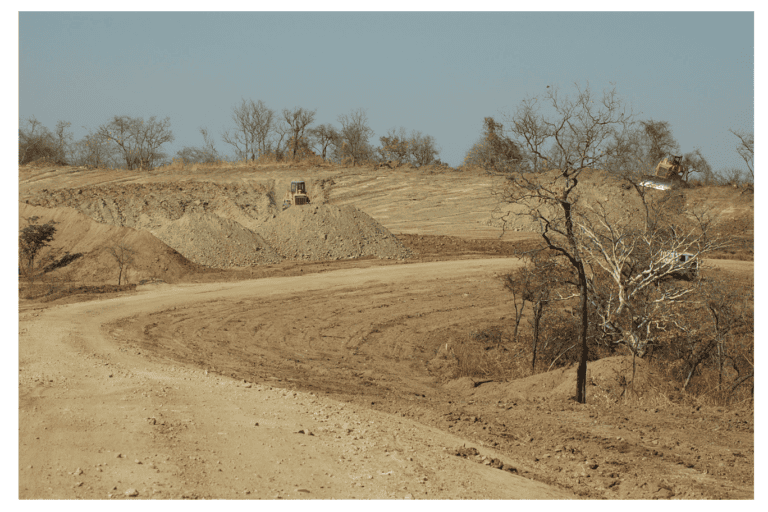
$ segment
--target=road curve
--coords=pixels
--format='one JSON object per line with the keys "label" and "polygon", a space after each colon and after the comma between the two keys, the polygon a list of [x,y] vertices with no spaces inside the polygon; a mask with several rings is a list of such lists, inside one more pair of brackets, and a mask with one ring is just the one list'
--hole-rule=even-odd
{"label": "road curve", "polygon": [[[506,272],[520,264],[518,260],[497,258],[413,264],[341,270],[304,276],[212,284],[144,286],[135,295],[28,311],[20,313],[19,356],[19,498],[46,499],[238,498],[287,499],[361,498],[573,499],[572,493],[451,455],[450,449],[468,442],[450,434],[398,417],[321,397],[262,384],[247,384],[122,349],[101,327],[117,319],[207,301],[224,301],[366,285],[373,282],[393,285]],[[480,453],[514,466],[514,460],[478,445]]]}

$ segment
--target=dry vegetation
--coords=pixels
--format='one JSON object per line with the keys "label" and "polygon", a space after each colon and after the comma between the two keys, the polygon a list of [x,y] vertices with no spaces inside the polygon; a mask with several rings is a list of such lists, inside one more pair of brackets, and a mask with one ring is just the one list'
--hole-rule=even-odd
{"label": "dry vegetation", "polygon": [[[521,110],[510,122],[534,144],[526,148],[505,134],[502,125],[486,117],[483,134],[460,169],[439,162],[434,139],[417,132],[391,130],[374,150],[362,109],[340,117],[341,129],[325,126],[310,129],[314,111],[284,111],[279,140],[263,136],[265,118],[278,119],[265,105],[245,102],[234,111],[241,134],[228,133],[228,141],[242,153],[239,162],[222,159],[204,130],[205,148],[188,148],[164,164],[155,146],[146,154],[122,148],[125,165],[101,165],[112,157],[106,144],[116,129],[136,129],[132,119],[118,118],[79,146],[81,166],[63,166],[66,125],[52,135],[33,122],[20,157],[20,231],[30,216],[56,222],[56,236],[33,258],[19,282],[20,298],[33,303],[63,303],[131,293],[148,282],[196,283],[311,274],[341,269],[474,258],[520,257],[525,264],[479,290],[466,283],[417,292],[385,290],[377,284],[356,291],[370,297],[312,294],[295,298],[303,312],[333,304],[334,323],[321,315],[287,337],[274,311],[259,303],[254,317],[224,328],[206,308],[182,313],[174,332],[145,318],[128,345],[191,364],[253,380],[292,376],[291,384],[422,421],[528,458],[523,474],[594,497],[747,497],[753,488],[754,340],[754,283],[749,262],[754,260],[753,191],[739,176],[717,177],[699,153],[688,158],[698,166],[686,188],[661,194],[637,187],[637,174],[593,170],[624,167],[629,159],[615,147],[646,147],[648,160],[678,148],[666,123],[649,121],[619,141],[608,130],[589,146],[593,159],[574,164],[569,155],[544,151],[539,144],[549,133],[530,110]],[[287,183],[298,176],[307,179],[313,204],[283,213],[278,203]],[[331,344],[315,349],[322,365],[291,358],[305,340],[315,337],[356,340],[346,353]],[[702,262],[696,277],[680,278],[680,268],[664,268],[664,251],[693,252]],[[692,468],[719,482],[674,484],[676,463]],[[283,346],[239,346],[236,338],[253,332],[284,339]],[[747,461],[711,466],[724,450]],[[750,137],[739,133],[745,160],[751,166]],[[729,425],[719,432],[698,425],[704,420]],[[608,108],[613,123],[625,123],[615,105]],[[666,477],[650,482],[642,473],[658,470]],[[583,472],[576,460],[586,457],[594,467]],[[574,208],[572,217],[559,218],[565,203]],[[578,364],[587,361],[586,369],[576,387]],[[258,251],[260,257],[246,258],[236,251]],[[197,340],[181,348],[175,339]],[[204,328],[210,344],[197,341]],[[520,414],[511,418],[506,412],[519,406]],[[557,186],[565,176],[567,195]],[[589,404],[576,410],[574,400]]]}

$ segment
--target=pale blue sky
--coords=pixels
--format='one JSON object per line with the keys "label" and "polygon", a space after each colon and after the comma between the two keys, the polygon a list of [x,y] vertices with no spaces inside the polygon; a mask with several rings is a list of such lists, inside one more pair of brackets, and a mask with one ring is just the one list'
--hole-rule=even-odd
{"label": "pale blue sky", "polygon": [[441,160],[458,166],[471,145],[478,139],[485,115],[500,118],[528,95],[542,94],[548,85],[556,85],[568,94],[576,81],[599,91],[612,83],[641,119],[668,120],[684,153],[699,147],[714,169],[744,165],[735,150],[736,140],[727,129],[754,131],[754,14],[748,13],[309,13],[29,13],[19,13],[19,117],[34,116],[51,130],[59,119],[71,122],[76,139],[116,115],[169,117],[176,142],[163,148],[171,156],[184,145],[203,145],[198,128],[205,125],[216,139],[217,149],[229,153],[232,149],[221,140],[220,133],[231,126],[231,108],[243,98],[263,101],[275,111],[296,106],[317,109],[316,123],[337,123],[337,117],[359,107],[366,108],[375,146],[388,129],[401,126],[434,136],[441,149]]}

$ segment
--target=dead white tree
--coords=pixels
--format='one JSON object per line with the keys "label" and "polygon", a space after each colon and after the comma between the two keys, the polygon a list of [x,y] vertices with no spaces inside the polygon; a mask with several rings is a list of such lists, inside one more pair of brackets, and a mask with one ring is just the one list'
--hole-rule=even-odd
{"label": "dead white tree", "polygon": [[686,300],[696,289],[701,277],[700,269],[704,254],[727,247],[729,239],[713,236],[712,218],[707,211],[685,211],[670,192],[649,190],[635,185],[637,197],[624,197],[622,201],[613,201],[609,204],[599,200],[583,208],[575,222],[577,239],[589,271],[587,280],[590,301],[599,320],[599,328],[616,342],[626,345],[634,355],[642,357],[650,344],[669,327],[674,326],[679,311],[674,306]]}

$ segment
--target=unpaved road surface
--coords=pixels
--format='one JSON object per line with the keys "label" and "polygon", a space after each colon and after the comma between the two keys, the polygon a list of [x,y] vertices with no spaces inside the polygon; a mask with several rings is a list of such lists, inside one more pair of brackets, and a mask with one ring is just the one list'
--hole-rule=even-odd
{"label": "unpaved road surface", "polygon": [[[409,498],[572,498],[571,492],[515,475],[515,461],[488,448],[411,420],[352,404],[346,404],[312,393],[225,377],[191,365],[177,364],[144,351],[125,349],[104,326],[157,311],[180,311],[197,305],[295,297],[319,291],[326,293],[352,288],[365,290],[367,286],[411,287],[426,286],[440,280],[493,280],[493,274],[516,266],[515,260],[498,258],[343,270],[300,277],[262,279],[235,283],[147,287],[132,296],[39,309],[22,309],[20,316],[19,417],[19,498],[78,498],[93,499],[122,498]],[[454,456],[454,449],[466,444],[503,469]],[[306,312],[295,311],[297,323]]]}

